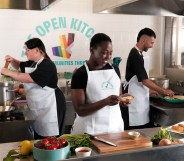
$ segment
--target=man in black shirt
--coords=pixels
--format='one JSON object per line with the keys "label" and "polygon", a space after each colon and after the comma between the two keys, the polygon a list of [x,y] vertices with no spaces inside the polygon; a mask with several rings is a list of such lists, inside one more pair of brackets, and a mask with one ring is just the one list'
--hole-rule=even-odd
{"label": "man in black shirt", "polygon": [[156,37],[154,31],[148,28],[143,28],[139,33],[137,39],[137,43],[135,47],[131,49],[127,61],[126,70],[126,74],[125,76],[128,83],[128,93],[134,96],[134,99],[128,107],[129,107],[129,121],[130,129],[143,128],[148,127],[149,123],[149,88],[153,90],[156,94],[158,94],[157,92],[163,93],[165,95],[173,96],[174,92],[173,91],[164,89],[160,87],[155,84],[149,79],[148,78],[149,69],[147,68],[149,64],[148,63],[146,58],[142,53],[143,51],[147,52],[149,48],[152,48]]}

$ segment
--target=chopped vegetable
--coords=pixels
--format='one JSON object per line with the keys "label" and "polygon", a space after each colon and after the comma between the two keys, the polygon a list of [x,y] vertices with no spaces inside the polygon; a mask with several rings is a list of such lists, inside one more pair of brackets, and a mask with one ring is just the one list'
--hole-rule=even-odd
{"label": "chopped vegetable", "polygon": [[71,153],[74,153],[76,148],[79,147],[91,147],[92,145],[92,143],[88,134],[65,134],[60,137],[65,139],[69,142],[70,146]]}
{"label": "chopped vegetable", "polygon": [[166,129],[162,127],[161,126],[157,134],[154,135],[151,140],[153,143],[153,144],[158,145],[160,141],[160,140],[165,139],[169,139],[172,143],[174,141],[169,131]]}

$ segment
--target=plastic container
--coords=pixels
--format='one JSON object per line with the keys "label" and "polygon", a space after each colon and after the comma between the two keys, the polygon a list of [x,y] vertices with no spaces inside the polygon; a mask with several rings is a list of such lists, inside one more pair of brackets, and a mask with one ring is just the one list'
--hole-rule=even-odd
{"label": "plastic container", "polygon": [[53,150],[40,149],[34,146],[37,144],[39,144],[39,142],[38,142],[34,144],[33,149],[33,156],[35,160],[40,161],[55,161],[69,158],[70,154],[70,147],[69,142],[67,146],[59,149]]}

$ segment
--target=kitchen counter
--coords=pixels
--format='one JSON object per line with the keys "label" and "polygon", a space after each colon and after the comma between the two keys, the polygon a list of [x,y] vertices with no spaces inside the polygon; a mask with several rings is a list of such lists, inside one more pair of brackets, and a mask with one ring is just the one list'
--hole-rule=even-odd
{"label": "kitchen counter", "polygon": [[[124,160],[129,161],[164,161],[162,160],[169,161],[183,161],[184,155],[184,144],[180,144],[178,145],[166,146],[162,147],[154,146],[151,148],[142,149],[136,150],[131,150],[106,154],[99,154],[94,151],[90,157],[83,158],[79,158],[73,157],[66,160],[64,161],[108,161],[106,160],[120,161]],[[0,160],[3,160],[3,158],[8,152],[10,150],[18,147],[19,143],[15,142],[16,143],[10,143],[0,144]],[[141,135],[145,136],[150,139],[157,132],[159,128],[149,128],[147,129],[142,129],[136,130],[141,133]],[[25,159],[21,159],[21,161],[31,161],[35,160],[31,157]],[[180,135],[173,134],[171,135],[175,138],[181,138],[184,136]],[[19,159],[14,160],[19,161]]]}
{"label": "kitchen counter", "polygon": [[164,126],[169,126],[175,124],[179,122],[184,121],[184,103],[179,103],[175,104],[173,103],[169,103],[164,100],[163,100],[160,98],[151,98],[150,101],[150,117],[151,121],[159,125]]}

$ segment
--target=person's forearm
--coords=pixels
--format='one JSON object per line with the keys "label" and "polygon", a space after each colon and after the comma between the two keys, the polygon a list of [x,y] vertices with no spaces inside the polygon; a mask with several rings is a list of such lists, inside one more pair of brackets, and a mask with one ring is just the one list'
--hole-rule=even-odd
{"label": "person's forearm", "polygon": [[33,83],[34,82],[28,73],[22,73],[11,71],[9,71],[6,75],[11,77],[15,79],[16,80],[21,81],[19,82],[29,83]]}
{"label": "person's forearm", "polygon": [[142,81],[143,85],[144,85],[151,89],[160,93],[163,93],[163,95],[165,91],[166,90],[160,87],[150,80],[148,79],[147,79]]}
{"label": "person's forearm", "polygon": [[95,103],[87,104],[82,104],[77,107],[79,108],[75,108],[78,115],[81,116],[86,116],[91,114],[104,107],[108,105],[107,101],[105,100],[107,99],[104,99]]}
{"label": "person's forearm", "polygon": [[12,62],[11,63],[11,64],[14,68],[18,70],[20,65],[20,61],[15,59],[14,58]]}

